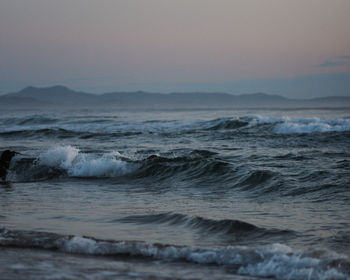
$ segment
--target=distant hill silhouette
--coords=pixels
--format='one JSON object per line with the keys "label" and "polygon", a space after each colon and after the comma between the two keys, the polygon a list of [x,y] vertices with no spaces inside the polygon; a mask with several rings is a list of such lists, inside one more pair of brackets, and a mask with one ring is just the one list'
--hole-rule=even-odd
{"label": "distant hill silhouette", "polygon": [[243,107],[248,108],[305,107],[350,107],[350,97],[329,97],[309,99],[305,100],[299,99],[289,99],[281,96],[262,93],[256,93],[235,95],[224,93],[205,93],[201,92],[179,93],[161,94],[163,93],[152,93],[140,91],[132,92],[118,92],[106,93],[99,95],[76,91],[63,86],[52,86],[43,88],[31,87],[27,87],[19,91],[0,96],[0,106],[38,107],[45,106],[67,106],[71,107],[84,106],[110,106],[122,108],[234,108]]}
{"label": "distant hill silhouette", "polygon": [[66,87],[62,86],[57,86],[42,88],[40,88],[29,86],[16,93],[11,93],[4,96],[10,97],[25,98],[31,98],[44,103],[49,104],[62,104],[74,102],[78,102],[82,101],[84,102],[96,100],[96,96],[86,93],[81,92],[77,92]]}

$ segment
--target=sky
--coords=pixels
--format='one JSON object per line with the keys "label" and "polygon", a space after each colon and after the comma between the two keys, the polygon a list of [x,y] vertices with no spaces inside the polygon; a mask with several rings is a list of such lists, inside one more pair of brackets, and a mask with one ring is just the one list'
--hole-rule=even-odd
{"label": "sky", "polygon": [[311,97],[331,95],[350,95],[350,0],[148,0],[0,0],[0,93],[16,91],[28,85],[37,86],[65,85],[74,89],[98,93],[114,91],[131,91],[140,90],[160,92],[197,91],[227,92],[237,94],[260,91],[292,97]]}

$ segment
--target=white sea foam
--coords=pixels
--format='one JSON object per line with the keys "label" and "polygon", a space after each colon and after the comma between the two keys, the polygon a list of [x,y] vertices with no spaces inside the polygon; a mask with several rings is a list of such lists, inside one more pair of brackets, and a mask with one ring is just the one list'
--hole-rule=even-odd
{"label": "white sea foam", "polygon": [[252,127],[263,124],[274,124],[274,128],[273,131],[278,134],[294,134],[309,133],[313,133],[320,132],[318,133],[329,132],[337,132],[350,131],[350,119],[341,118],[337,119],[308,118],[301,118],[279,117],[255,116],[251,118],[247,118],[249,121],[249,127]]}
{"label": "white sea foam", "polygon": [[135,170],[136,166],[135,164],[128,163],[115,157],[117,153],[110,153],[99,156],[82,153],[77,148],[70,146],[60,146],[48,150],[40,155],[38,159],[38,164],[56,168],[64,169],[70,176],[81,177],[111,177],[125,175]]}
{"label": "white sea foam", "polygon": [[257,116],[249,117],[245,117],[241,119],[248,121],[250,127],[258,125],[263,124],[275,123],[283,121],[283,120],[287,118],[281,117],[283,118],[265,116],[255,115]]}
{"label": "white sea foam", "polygon": [[293,133],[300,133],[331,132],[335,132],[350,131],[350,119],[322,119],[318,118],[302,119],[292,119],[286,118],[280,123],[276,124],[274,131],[277,133],[286,133],[284,134]]}
{"label": "white sea foam", "polygon": [[47,151],[40,155],[38,159],[40,163],[40,164],[45,165],[52,167],[57,167],[65,169],[69,169],[72,166],[73,162],[77,157],[80,151],[76,148],[71,146],[58,146]]}
{"label": "white sea foam", "polygon": [[0,123],[0,132],[29,131],[33,131],[46,129],[59,130],[61,129],[78,133],[173,133],[186,131],[208,129],[223,124],[228,121],[240,121],[247,122],[249,128],[264,124],[275,124],[274,133],[284,134],[324,132],[345,131],[350,131],[350,119],[341,118],[333,119],[311,118],[299,118],[281,117],[263,116],[257,115],[252,116],[233,118],[229,117],[210,120],[175,120],[147,121],[143,122],[135,121],[106,120],[90,119],[82,121],[81,119],[61,120],[53,120],[39,119],[33,122],[33,118],[29,118],[30,121],[24,121],[20,119],[14,122],[9,125],[6,120]]}
{"label": "white sea foam", "polygon": [[1,227],[0,232],[1,237],[0,242],[0,246],[33,247],[47,249],[59,250],[66,253],[75,253],[93,255],[113,256],[122,254],[130,256],[149,257],[157,260],[172,261],[182,260],[191,263],[222,265],[231,266],[235,273],[257,277],[263,277],[286,280],[350,280],[349,271],[345,269],[349,265],[349,260],[347,256],[342,255],[322,249],[296,250],[282,244],[272,244],[264,246],[230,246],[222,248],[195,248],[187,246],[179,246],[160,244],[155,244],[139,241],[108,241],[85,237],[61,235],[50,233],[41,233],[37,236],[36,232],[9,230]]}
{"label": "white sea foam", "polygon": [[314,280],[345,280],[350,279],[350,277],[335,269],[323,264],[321,259],[303,255],[303,252],[293,251],[289,246],[278,244],[274,244],[267,246],[254,249],[242,246],[229,247],[221,249],[197,249],[189,247],[161,246],[140,242],[113,242],[97,241],[92,239],[81,237],[74,237],[69,240],[65,240],[58,248],[62,251],[72,253],[105,255],[122,254],[151,257],[156,259],[171,260],[186,260],[190,262],[205,264],[231,265],[238,266],[238,274],[262,277],[271,277],[279,279]]}

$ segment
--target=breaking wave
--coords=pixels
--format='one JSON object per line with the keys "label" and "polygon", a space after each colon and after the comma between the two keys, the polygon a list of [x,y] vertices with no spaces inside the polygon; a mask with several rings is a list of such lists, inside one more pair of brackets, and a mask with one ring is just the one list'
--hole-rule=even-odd
{"label": "breaking wave", "polygon": [[192,178],[199,178],[207,173],[213,175],[229,171],[230,164],[219,159],[210,157],[216,153],[204,150],[195,150],[187,155],[178,157],[164,157],[156,155],[152,155],[148,157],[139,159],[132,159],[122,156],[119,152],[115,152],[99,155],[88,153],[83,153],[79,149],[72,146],[59,146],[50,149],[40,154],[37,158],[32,159],[17,157],[11,167],[10,180],[18,181],[19,180],[43,180],[63,176],[87,178],[91,177],[102,178],[111,178],[133,174],[133,178],[140,178],[151,177],[157,179],[165,179],[171,176],[182,174],[185,177]]}
{"label": "breaking wave", "polygon": [[333,119],[311,118],[268,117],[262,116],[251,116],[234,118],[230,117],[211,120],[167,120],[136,122],[132,122],[122,121],[117,118],[75,119],[67,119],[61,120],[50,118],[35,116],[24,118],[0,119],[0,136],[6,137],[12,136],[17,136],[34,137],[41,134],[49,136],[51,132],[53,136],[60,136],[64,137],[71,134],[71,136],[93,137],[104,135],[115,136],[132,135],[148,133],[189,133],[202,132],[216,130],[235,130],[248,132],[256,132],[255,128],[268,125],[272,126],[269,132],[277,134],[301,134],[335,132],[346,132],[350,131],[350,118],[344,118]]}
{"label": "breaking wave", "polygon": [[48,250],[56,250],[67,253],[91,255],[114,256],[122,255],[128,257],[146,257],[158,260],[169,261],[182,261],[195,264],[201,264],[224,265],[236,274],[282,279],[297,280],[301,279],[320,280],[343,280],[350,279],[349,271],[350,263],[347,257],[333,252],[321,249],[313,249],[301,251],[294,250],[286,245],[275,244],[259,247],[237,246],[230,246],[223,248],[196,248],[185,246],[179,246],[155,243],[155,244],[139,241],[128,241],[102,240],[89,237],[30,231],[11,230],[4,228],[0,228],[0,247],[38,248]]}
{"label": "breaking wave", "polygon": [[105,154],[99,157],[92,154],[83,153],[77,148],[70,146],[58,146],[47,151],[39,155],[38,159],[20,159],[15,162],[13,167],[14,173],[10,174],[13,180],[44,180],[66,175],[72,177],[89,177],[106,178],[126,175],[134,171],[137,165],[129,163],[123,160],[117,158],[118,153],[111,153]]}
{"label": "breaking wave", "polygon": [[77,148],[70,146],[66,146],[64,147],[56,147],[40,155],[37,161],[38,164],[54,168],[59,168],[65,170],[69,176],[78,177],[112,177],[125,175],[133,171],[133,168],[126,162],[116,158],[116,154],[114,153],[105,154],[100,157],[96,157],[92,155],[81,153]]}
{"label": "breaking wave", "polygon": [[[134,154],[129,157],[123,155],[118,152],[112,152],[103,154],[97,153],[85,153],[72,146],[58,146],[41,153],[37,158],[28,158],[21,156],[15,157],[11,164],[8,180],[14,182],[27,182],[51,180],[57,178],[67,178],[71,177],[83,179],[108,179],[113,180],[122,177],[126,180],[134,181],[136,183],[141,181],[143,185],[151,185],[155,188],[166,190],[172,186],[169,182],[182,182],[184,187],[191,187],[219,193],[226,193],[230,191],[241,191],[253,197],[259,197],[277,193],[281,196],[299,196],[308,195],[317,198],[317,194],[322,194],[323,199],[331,200],[339,193],[346,191],[346,175],[344,179],[344,184],[332,184],[334,180],[339,180],[337,173],[330,171],[321,171],[312,169],[290,176],[283,174],[283,170],[270,170],[265,168],[248,166],[221,158],[219,154],[208,150],[194,150],[177,155],[166,156],[153,154],[149,155],[139,154]],[[275,156],[274,161],[285,160],[294,155],[288,154],[284,156]],[[171,217],[175,219],[188,219],[185,217]],[[199,222],[198,218],[195,222]]]}
{"label": "breaking wave", "polygon": [[295,119],[285,118],[284,120],[276,125],[274,129],[275,133],[287,134],[298,133],[296,134],[305,133],[310,133],[339,132],[343,132],[350,131],[350,119],[322,119],[318,118],[302,119]]}

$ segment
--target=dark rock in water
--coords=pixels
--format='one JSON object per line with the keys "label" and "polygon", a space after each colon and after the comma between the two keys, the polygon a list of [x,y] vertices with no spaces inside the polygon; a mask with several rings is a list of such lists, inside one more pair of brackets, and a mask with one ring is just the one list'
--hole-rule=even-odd
{"label": "dark rock in water", "polygon": [[7,181],[6,180],[7,175],[11,160],[17,153],[13,151],[7,150],[5,150],[2,154],[0,160],[0,177],[3,181]]}

